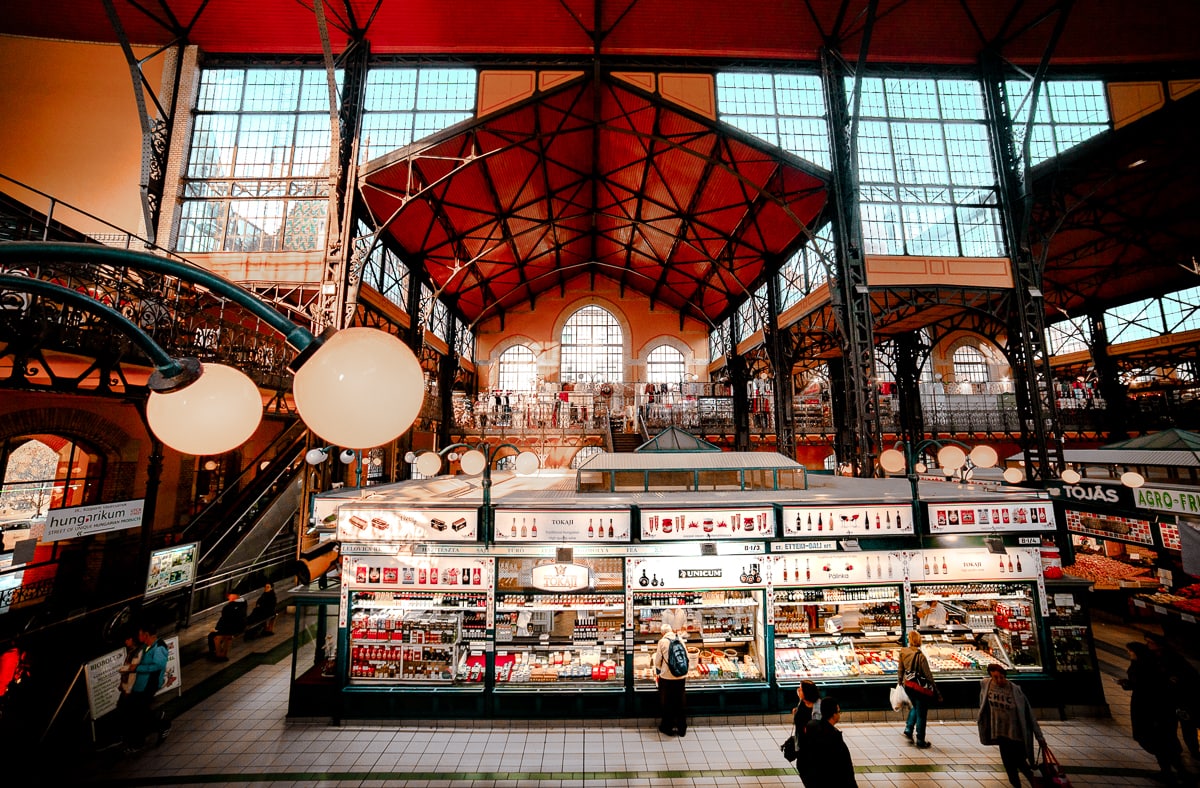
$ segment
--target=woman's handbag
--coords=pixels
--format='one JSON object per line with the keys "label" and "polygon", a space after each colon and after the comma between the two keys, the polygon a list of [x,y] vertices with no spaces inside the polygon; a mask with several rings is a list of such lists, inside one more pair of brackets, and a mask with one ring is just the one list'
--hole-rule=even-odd
{"label": "woman's handbag", "polygon": [[935,689],[923,672],[918,670],[915,666],[904,674],[904,679],[903,686],[907,689],[925,698],[932,698],[935,694]]}
{"label": "woman's handbag", "polygon": [[898,712],[902,711],[907,707],[911,706],[911,701],[902,685],[897,684],[892,686],[890,693],[890,700],[893,710]]}
{"label": "woman's handbag", "polygon": [[1047,745],[1043,741],[1039,748],[1039,756],[1036,768],[1037,773],[1034,778],[1034,785],[1046,788],[1070,788],[1071,782],[1062,766]]}
{"label": "woman's handbag", "polygon": [[780,750],[787,761],[791,762],[795,762],[798,756],[795,735],[791,734],[780,744]]}

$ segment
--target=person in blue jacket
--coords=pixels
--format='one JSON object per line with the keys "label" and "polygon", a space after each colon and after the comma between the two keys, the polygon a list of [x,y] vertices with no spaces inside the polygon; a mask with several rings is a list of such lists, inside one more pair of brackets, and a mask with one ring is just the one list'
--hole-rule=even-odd
{"label": "person in blue jacket", "polygon": [[[146,622],[139,627],[138,638],[144,648],[133,670],[135,677],[129,702],[125,730],[125,754],[132,754],[141,750],[145,743],[145,738],[153,720],[152,706],[155,695],[165,682],[169,651],[164,641],[158,637],[156,627]],[[164,720],[159,720],[158,742],[165,738],[170,729],[169,723]]]}

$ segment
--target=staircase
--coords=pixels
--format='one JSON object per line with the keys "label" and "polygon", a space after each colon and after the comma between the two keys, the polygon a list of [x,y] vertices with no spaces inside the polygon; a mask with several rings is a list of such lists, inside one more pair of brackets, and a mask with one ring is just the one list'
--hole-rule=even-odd
{"label": "staircase", "polygon": [[610,418],[611,451],[615,453],[627,453],[635,451],[644,442],[640,434],[623,432],[625,423],[623,418]]}

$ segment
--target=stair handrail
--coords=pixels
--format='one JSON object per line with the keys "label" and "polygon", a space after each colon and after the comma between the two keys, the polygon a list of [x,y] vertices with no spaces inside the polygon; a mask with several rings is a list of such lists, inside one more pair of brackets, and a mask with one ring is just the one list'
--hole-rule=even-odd
{"label": "stair handrail", "polygon": [[[181,540],[186,541],[197,533],[200,525],[215,514],[223,512],[228,502],[242,496],[250,496],[250,487],[242,488],[241,483],[247,478],[266,478],[280,462],[291,463],[292,446],[302,440],[306,427],[301,420],[297,419],[280,433],[223,488],[221,492],[181,529]],[[274,454],[271,465],[259,472],[259,466],[268,454]],[[274,480],[263,484],[268,487]]]}
{"label": "stair handrail", "polygon": [[299,451],[295,457],[274,474],[271,483],[261,490],[215,539],[211,539],[198,560],[198,566],[207,566],[210,558],[227,540],[230,535],[238,533],[243,530],[243,525],[250,516],[258,517],[263,508],[259,504],[270,495],[271,501],[283,493],[299,474],[303,473],[304,461],[303,451]]}

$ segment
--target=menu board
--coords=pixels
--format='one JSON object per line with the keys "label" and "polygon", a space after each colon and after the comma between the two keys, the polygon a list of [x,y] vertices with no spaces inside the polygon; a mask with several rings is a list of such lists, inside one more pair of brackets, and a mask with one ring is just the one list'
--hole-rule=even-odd
{"label": "menu board", "polygon": [[355,504],[344,504],[337,509],[338,538],[347,541],[476,541],[478,532],[478,512],[474,509],[433,509],[427,510],[393,507],[368,507]]}
{"label": "menu board", "polygon": [[942,504],[929,504],[930,533],[964,533],[1030,531],[1046,531],[1055,529],[1055,517],[1052,503],[1047,502],[1001,503],[985,503],[981,502]]}
{"label": "menu board", "polygon": [[642,508],[641,513],[641,537],[643,541],[732,539],[773,536],[775,531],[772,508],[766,507],[731,507],[724,509],[660,509]]}
{"label": "menu board", "polygon": [[198,559],[198,543],[192,542],[151,552],[145,593],[145,597],[152,597],[179,588],[186,587],[194,581],[196,566]]}

